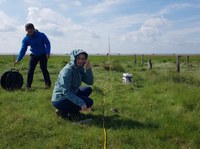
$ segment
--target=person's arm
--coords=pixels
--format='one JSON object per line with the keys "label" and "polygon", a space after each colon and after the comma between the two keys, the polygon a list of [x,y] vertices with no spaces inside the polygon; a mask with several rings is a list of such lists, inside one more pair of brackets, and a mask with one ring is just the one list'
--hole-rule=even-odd
{"label": "person's arm", "polygon": [[50,57],[51,45],[49,40],[45,34],[43,33],[42,32],[42,37],[45,45],[46,57],[48,60]]}
{"label": "person's arm", "polygon": [[66,98],[83,109],[83,110],[85,109],[85,105],[86,105],[84,101],[73,93],[71,91],[71,86],[72,72],[71,74],[70,70],[66,70],[62,71],[59,75],[59,82],[58,80],[60,88],[60,89],[62,92],[65,98]]}
{"label": "person's arm", "polygon": [[84,71],[82,81],[87,84],[89,85],[93,85],[94,81],[93,73],[91,68],[89,60],[86,60],[85,67],[85,73]]}
{"label": "person's arm", "polygon": [[22,45],[20,51],[18,55],[18,57],[14,64],[15,66],[21,59],[22,61],[22,59],[24,56],[27,50],[28,46],[28,44],[26,40],[26,36],[22,41]]}

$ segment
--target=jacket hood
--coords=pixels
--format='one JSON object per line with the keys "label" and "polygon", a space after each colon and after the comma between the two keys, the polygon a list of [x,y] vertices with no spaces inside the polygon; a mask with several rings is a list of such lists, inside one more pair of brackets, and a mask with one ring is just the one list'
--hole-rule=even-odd
{"label": "jacket hood", "polygon": [[82,53],[86,55],[86,60],[88,56],[87,52],[81,49],[76,49],[71,52],[70,53],[70,64],[73,66],[77,65],[76,64],[76,59],[78,55]]}

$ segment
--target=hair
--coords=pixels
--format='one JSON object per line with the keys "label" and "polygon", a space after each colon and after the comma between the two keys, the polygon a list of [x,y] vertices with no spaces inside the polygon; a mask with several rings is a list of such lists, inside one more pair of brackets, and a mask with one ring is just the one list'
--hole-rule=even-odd
{"label": "hair", "polygon": [[34,25],[31,23],[27,23],[25,26],[26,31],[28,29],[34,29]]}
{"label": "hair", "polygon": [[76,57],[76,59],[79,55],[83,54],[87,60],[88,56],[89,55],[85,52],[81,52],[83,53],[79,53]]}

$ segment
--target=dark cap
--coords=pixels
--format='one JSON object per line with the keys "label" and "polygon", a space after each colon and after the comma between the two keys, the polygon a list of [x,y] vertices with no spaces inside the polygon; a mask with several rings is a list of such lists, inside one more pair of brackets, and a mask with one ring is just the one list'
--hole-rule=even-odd
{"label": "dark cap", "polygon": [[34,25],[31,23],[27,23],[25,26],[26,31],[28,29],[34,29]]}

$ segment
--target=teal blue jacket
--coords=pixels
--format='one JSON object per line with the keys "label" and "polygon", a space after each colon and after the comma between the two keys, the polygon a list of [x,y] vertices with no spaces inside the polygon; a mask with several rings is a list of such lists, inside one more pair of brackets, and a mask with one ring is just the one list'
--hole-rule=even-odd
{"label": "teal blue jacket", "polygon": [[78,49],[79,50],[75,50],[70,53],[70,61],[60,72],[58,76],[58,78],[55,84],[52,96],[52,102],[54,102],[64,100],[69,100],[80,107],[84,105],[85,103],[82,99],[77,96],[76,95],[77,92],[82,82],[83,82],[88,85],[92,85],[94,81],[93,74],[93,73],[90,67],[90,69],[85,69],[82,67],[78,67],[75,63],[76,56],[80,54],[81,53],[85,53],[87,57],[87,53],[85,51]]}

